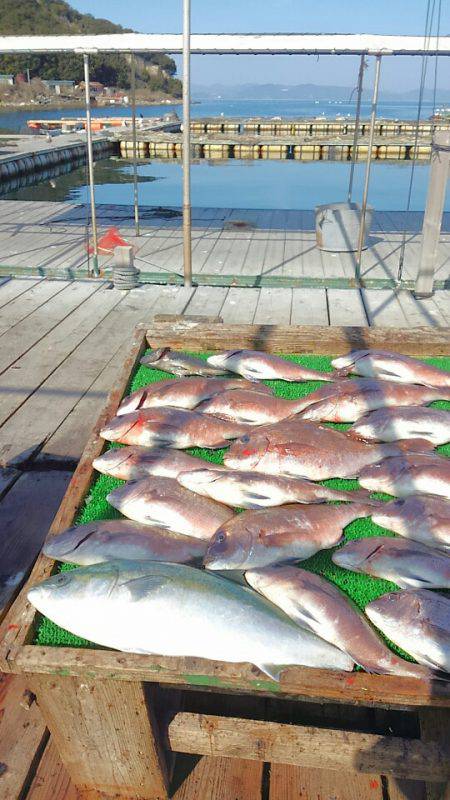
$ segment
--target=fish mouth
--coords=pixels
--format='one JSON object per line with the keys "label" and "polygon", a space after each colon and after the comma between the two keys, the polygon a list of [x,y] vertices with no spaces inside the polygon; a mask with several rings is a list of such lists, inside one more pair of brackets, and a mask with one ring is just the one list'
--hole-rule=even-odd
{"label": "fish mouth", "polygon": [[101,437],[110,441],[118,441],[125,436],[129,434],[132,429],[139,423],[139,417],[129,421],[128,428],[124,418],[128,415],[123,415],[123,417],[116,418],[103,428],[101,429],[99,434]]}
{"label": "fish mouth", "polygon": [[163,356],[170,352],[170,347],[159,348],[154,350],[149,354],[146,355],[140,359],[140,365],[149,365],[157,363]]}
{"label": "fish mouth", "polygon": [[92,465],[97,471],[102,472],[103,465],[107,465],[108,467],[116,469],[126,462],[130,455],[127,453],[122,456],[120,455],[121,449],[108,450],[100,456],[92,461]]}

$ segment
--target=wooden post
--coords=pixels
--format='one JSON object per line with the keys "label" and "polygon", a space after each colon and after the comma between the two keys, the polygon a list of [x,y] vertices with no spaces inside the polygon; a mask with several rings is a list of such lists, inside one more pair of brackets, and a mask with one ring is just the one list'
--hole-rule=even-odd
{"label": "wooden post", "polygon": [[166,800],[168,796],[168,783],[166,765],[158,740],[159,736],[153,714],[144,694],[144,685],[138,682],[85,680],[81,678],[35,675],[31,680],[33,691],[61,758],[72,780],[81,793],[101,793],[102,800],[121,798],[141,800]]}
{"label": "wooden post", "polygon": [[423,298],[430,297],[433,293],[434,276],[436,267],[440,234],[446,191],[446,186],[449,175],[450,159],[450,130],[442,130],[435,132],[433,143],[427,200],[424,217],[422,233],[422,243],[415,292],[416,297]]}

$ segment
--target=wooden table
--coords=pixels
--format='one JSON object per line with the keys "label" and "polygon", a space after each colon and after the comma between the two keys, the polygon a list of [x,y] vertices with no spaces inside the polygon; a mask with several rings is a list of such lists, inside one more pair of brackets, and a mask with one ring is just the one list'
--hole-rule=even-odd
{"label": "wooden table", "polygon": [[[450,712],[450,684],[435,680],[432,685],[417,679],[296,667],[284,670],[279,684],[264,676],[252,665],[208,661],[204,659],[136,655],[107,650],[41,647],[33,644],[37,614],[26,598],[27,587],[51,575],[56,563],[40,555],[30,578],[0,628],[0,670],[27,675],[61,758],[71,778],[84,796],[152,800],[167,799],[172,752],[191,753],[271,763],[274,769],[287,765],[346,773],[393,776],[401,780],[428,780],[432,791],[450,775],[448,739]],[[415,355],[445,355],[448,350],[448,331],[392,330],[369,329],[199,324],[183,322],[137,326],[121,374],[90,437],[50,531],[52,535],[71,525],[93,479],[92,461],[105,447],[98,431],[116,411],[135,366],[148,343],[196,350],[250,347],[279,352],[339,353],[354,347],[384,347]],[[374,724],[369,732],[360,710],[373,709],[386,717],[382,734]],[[395,715],[400,711],[409,715],[402,734]],[[419,720],[420,734],[413,731]]]}

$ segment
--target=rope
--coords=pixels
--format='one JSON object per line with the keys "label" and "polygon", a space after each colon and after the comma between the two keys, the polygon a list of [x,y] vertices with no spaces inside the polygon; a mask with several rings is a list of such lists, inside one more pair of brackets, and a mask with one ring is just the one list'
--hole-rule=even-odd
{"label": "rope", "polygon": [[[407,226],[410,210],[417,157],[417,149],[420,123],[427,70],[427,64],[428,54],[424,52],[422,59],[418,106],[414,143],[414,156],[411,169],[407,200],[405,220],[405,226],[403,231],[399,257],[398,267],[397,282],[401,281],[404,263],[407,232]],[[436,0],[433,1],[431,6],[431,0],[428,0],[425,25],[424,40],[424,50],[428,50],[430,41]]]}

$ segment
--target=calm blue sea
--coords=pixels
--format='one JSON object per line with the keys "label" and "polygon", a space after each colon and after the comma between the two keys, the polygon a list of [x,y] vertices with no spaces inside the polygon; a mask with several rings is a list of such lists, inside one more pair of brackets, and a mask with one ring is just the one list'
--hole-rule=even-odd
{"label": "calm blue sea", "polygon": [[[310,209],[319,204],[346,199],[350,165],[342,162],[319,162],[305,163],[292,161],[221,161],[213,163],[202,162],[192,166],[192,202],[194,206],[272,209]],[[354,114],[354,105],[340,103],[268,100],[264,101],[216,101],[192,105],[192,116],[258,116],[273,117],[320,116],[333,117],[337,114]],[[176,162],[155,162],[139,165],[139,202],[143,205],[177,206],[181,204],[182,167]],[[369,202],[376,208],[382,210],[405,210],[411,170],[411,162],[397,163],[373,162],[372,167]],[[8,199],[88,201],[84,168],[5,195]],[[98,203],[131,204],[133,200],[132,167],[124,162],[110,160],[96,165],[96,198]],[[44,111],[39,109],[34,112],[19,112],[0,114],[0,127],[19,131],[30,118],[54,118],[60,116],[81,116],[81,109]],[[429,169],[427,164],[417,164],[415,172],[411,210],[422,210],[425,203]],[[379,103],[379,117],[415,119],[417,108],[413,103]],[[181,114],[181,106],[163,105],[137,108],[145,116],[158,116],[173,110]],[[354,200],[361,199],[364,165],[357,163],[355,173]],[[131,110],[125,107],[94,109],[97,116],[120,115],[128,116]],[[424,106],[423,116],[427,117],[433,112],[430,104]],[[363,114],[368,116],[369,106],[363,103]],[[450,210],[450,193],[448,193],[446,210]]]}

